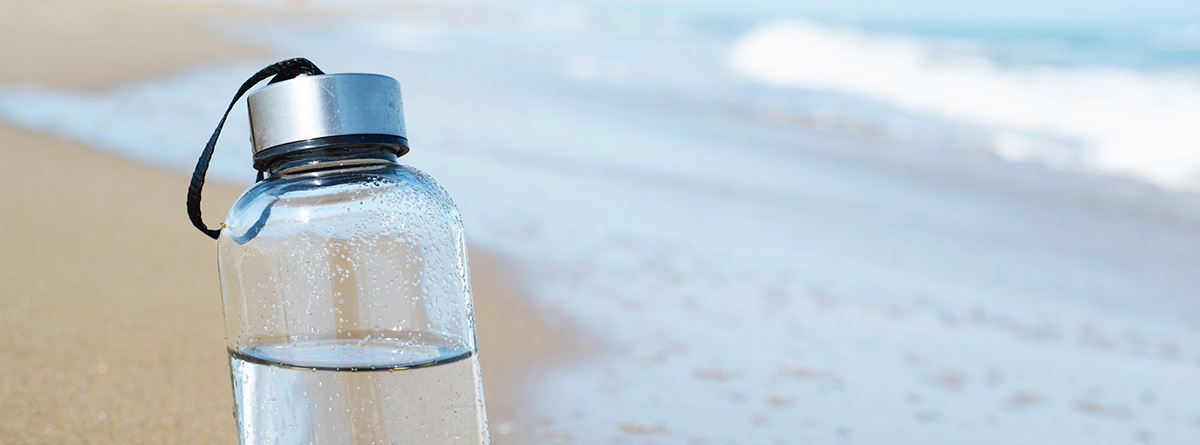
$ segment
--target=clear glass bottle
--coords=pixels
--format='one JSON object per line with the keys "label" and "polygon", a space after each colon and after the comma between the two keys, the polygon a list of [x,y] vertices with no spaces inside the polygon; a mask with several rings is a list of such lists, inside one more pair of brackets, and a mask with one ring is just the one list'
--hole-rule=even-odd
{"label": "clear glass bottle", "polygon": [[[346,137],[345,131],[273,152],[261,140],[279,127],[263,128],[262,107],[266,99],[249,96],[257,164],[268,176],[241,195],[229,213],[219,237],[219,265],[239,436],[242,443],[403,443],[407,444],[488,443],[464,233],[458,211],[445,191],[425,174],[397,161],[404,151],[370,137]],[[303,78],[265,87],[256,94],[296,82]],[[339,94],[358,94],[344,89]]]}

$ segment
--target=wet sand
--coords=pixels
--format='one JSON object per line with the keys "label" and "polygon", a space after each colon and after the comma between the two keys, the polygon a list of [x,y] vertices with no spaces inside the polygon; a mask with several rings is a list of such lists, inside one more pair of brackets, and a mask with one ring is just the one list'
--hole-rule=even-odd
{"label": "wet sand", "polygon": [[[0,375],[0,440],[6,443],[236,443],[215,258],[215,244],[190,226],[183,208],[187,175],[163,171],[94,150],[86,146],[0,124],[0,307],[0,360],[7,368]],[[0,84],[33,83],[67,89],[104,89],[119,83],[162,74],[210,61],[256,54],[257,49],[206,36],[200,21],[215,13],[193,5],[154,5],[113,1],[100,6],[76,2],[11,2],[0,6],[0,37],[8,41],[37,41],[38,45],[17,48],[0,74]],[[492,443],[523,443],[534,419],[523,417],[521,408],[532,395],[522,383],[536,378],[538,370],[578,349],[575,337],[531,306],[517,285],[521,272],[483,249],[471,247],[471,262]],[[241,189],[217,183],[206,185],[204,207],[210,221],[224,213]]]}

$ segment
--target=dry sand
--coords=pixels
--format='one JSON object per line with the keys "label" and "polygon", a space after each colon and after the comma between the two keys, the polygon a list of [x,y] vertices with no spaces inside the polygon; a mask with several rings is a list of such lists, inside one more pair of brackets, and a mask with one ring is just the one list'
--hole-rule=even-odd
{"label": "dry sand", "polygon": [[165,74],[203,62],[261,54],[256,48],[212,36],[206,32],[212,19],[219,14],[215,7],[189,3],[141,2],[126,0],[7,0],[0,3],[0,44],[3,49],[0,67],[0,84],[33,83],[49,86],[82,89],[99,89],[121,81]]}
{"label": "dry sand", "polygon": [[[68,142],[0,124],[0,283],[0,404],[0,443],[236,443],[215,258],[215,243],[191,228],[184,211],[186,175],[161,171]],[[205,36],[194,6],[141,8],[117,1],[101,7],[75,2],[16,2],[0,4],[0,38],[7,42],[40,42],[36,46],[6,50],[0,83],[31,82],[57,87],[97,89],[221,58],[246,56],[258,50]],[[535,421],[520,414],[531,395],[528,382],[553,361],[564,359],[582,344],[572,333],[542,315],[515,286],[520,272],[486,251],[472,247],[471,262],[492,443],[527,443]],[[224,213],[240,189],[212,183],[205,189],[205,209],[210,221]]]}

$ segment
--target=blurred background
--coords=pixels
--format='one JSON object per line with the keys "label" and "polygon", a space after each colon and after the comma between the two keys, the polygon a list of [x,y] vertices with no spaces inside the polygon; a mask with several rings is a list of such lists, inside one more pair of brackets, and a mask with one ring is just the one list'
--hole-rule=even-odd
{"label": "blurred background", "polygon": [[[1179,444],[1200,442],[1200,236],[1200,4],[1175,0],[970,2],[937,0],[810,2],[759,0],[482,1],[304,1],[211,1],[7,2],[0,120],[173,173],[170,225],[185,226],[182,182],[238,85],[259,68],[282,58],[306,56],[328,72],[375,72],[397,77],[403,85],[412,152],[401,160],[431,174],[457,199],[472,243],[492,278],[475,281],[492,438],[497,443]],[[253,182],[244,105],[234,108],[209,176],[237,190]],[[17,204],[7,205],[0,221],[17,225]],[[215,417],[232,432],[232,419],[218,402]],[[227,203],[205,205],[211,220],[225,212]],[[33,150],[8,139],[0,151]],[[219,307],[218,294],[204,295],[207,311]],[[84,187],[88,177],[55,177]],[[219,324],[194,328],[220,336]]]}

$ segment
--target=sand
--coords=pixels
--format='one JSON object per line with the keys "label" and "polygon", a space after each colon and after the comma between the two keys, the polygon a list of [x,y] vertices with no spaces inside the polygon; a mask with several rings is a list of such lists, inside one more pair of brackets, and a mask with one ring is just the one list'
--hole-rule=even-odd
{"label": "sand", "polygon": [[82,1],[78,0],[13,0],[0,3],[0,41],[5,42],[0,84],[34,83],[53,87],[83,89],[99,89],[136,78],[162,75],[204,62],[261,54],[259,49],[213,36],[208,31],[217,12],[215,7],[188,3],[140,2],[129,0]]}
{"label": "sand", "polygon": [[[0,364],[0,441],[7,443],[236,443],[214,243],[190,227],[183,207],[188,176],[142,165],[69,142],[0,124],[0,283]],[[197,7],[112,2],[99,6],[75,2],[10,2],[0,6],[0,39],[39,42],[7,54],[0,83],[37,83],[60,88],[100,89],[218,59],[247,56],[258,50],[207,36],[202,21]],[[470,247],[485,390],[493,443],[522,443],[532,421],[520,409],[533,395],[528,384],[547,365],[570,356],[582,344],[573,333],[541,314],[517,286],[522,272],[477,246]],[[205,189],[205,210],[210,220],[223,213],[241,190],[212,182]]]}

